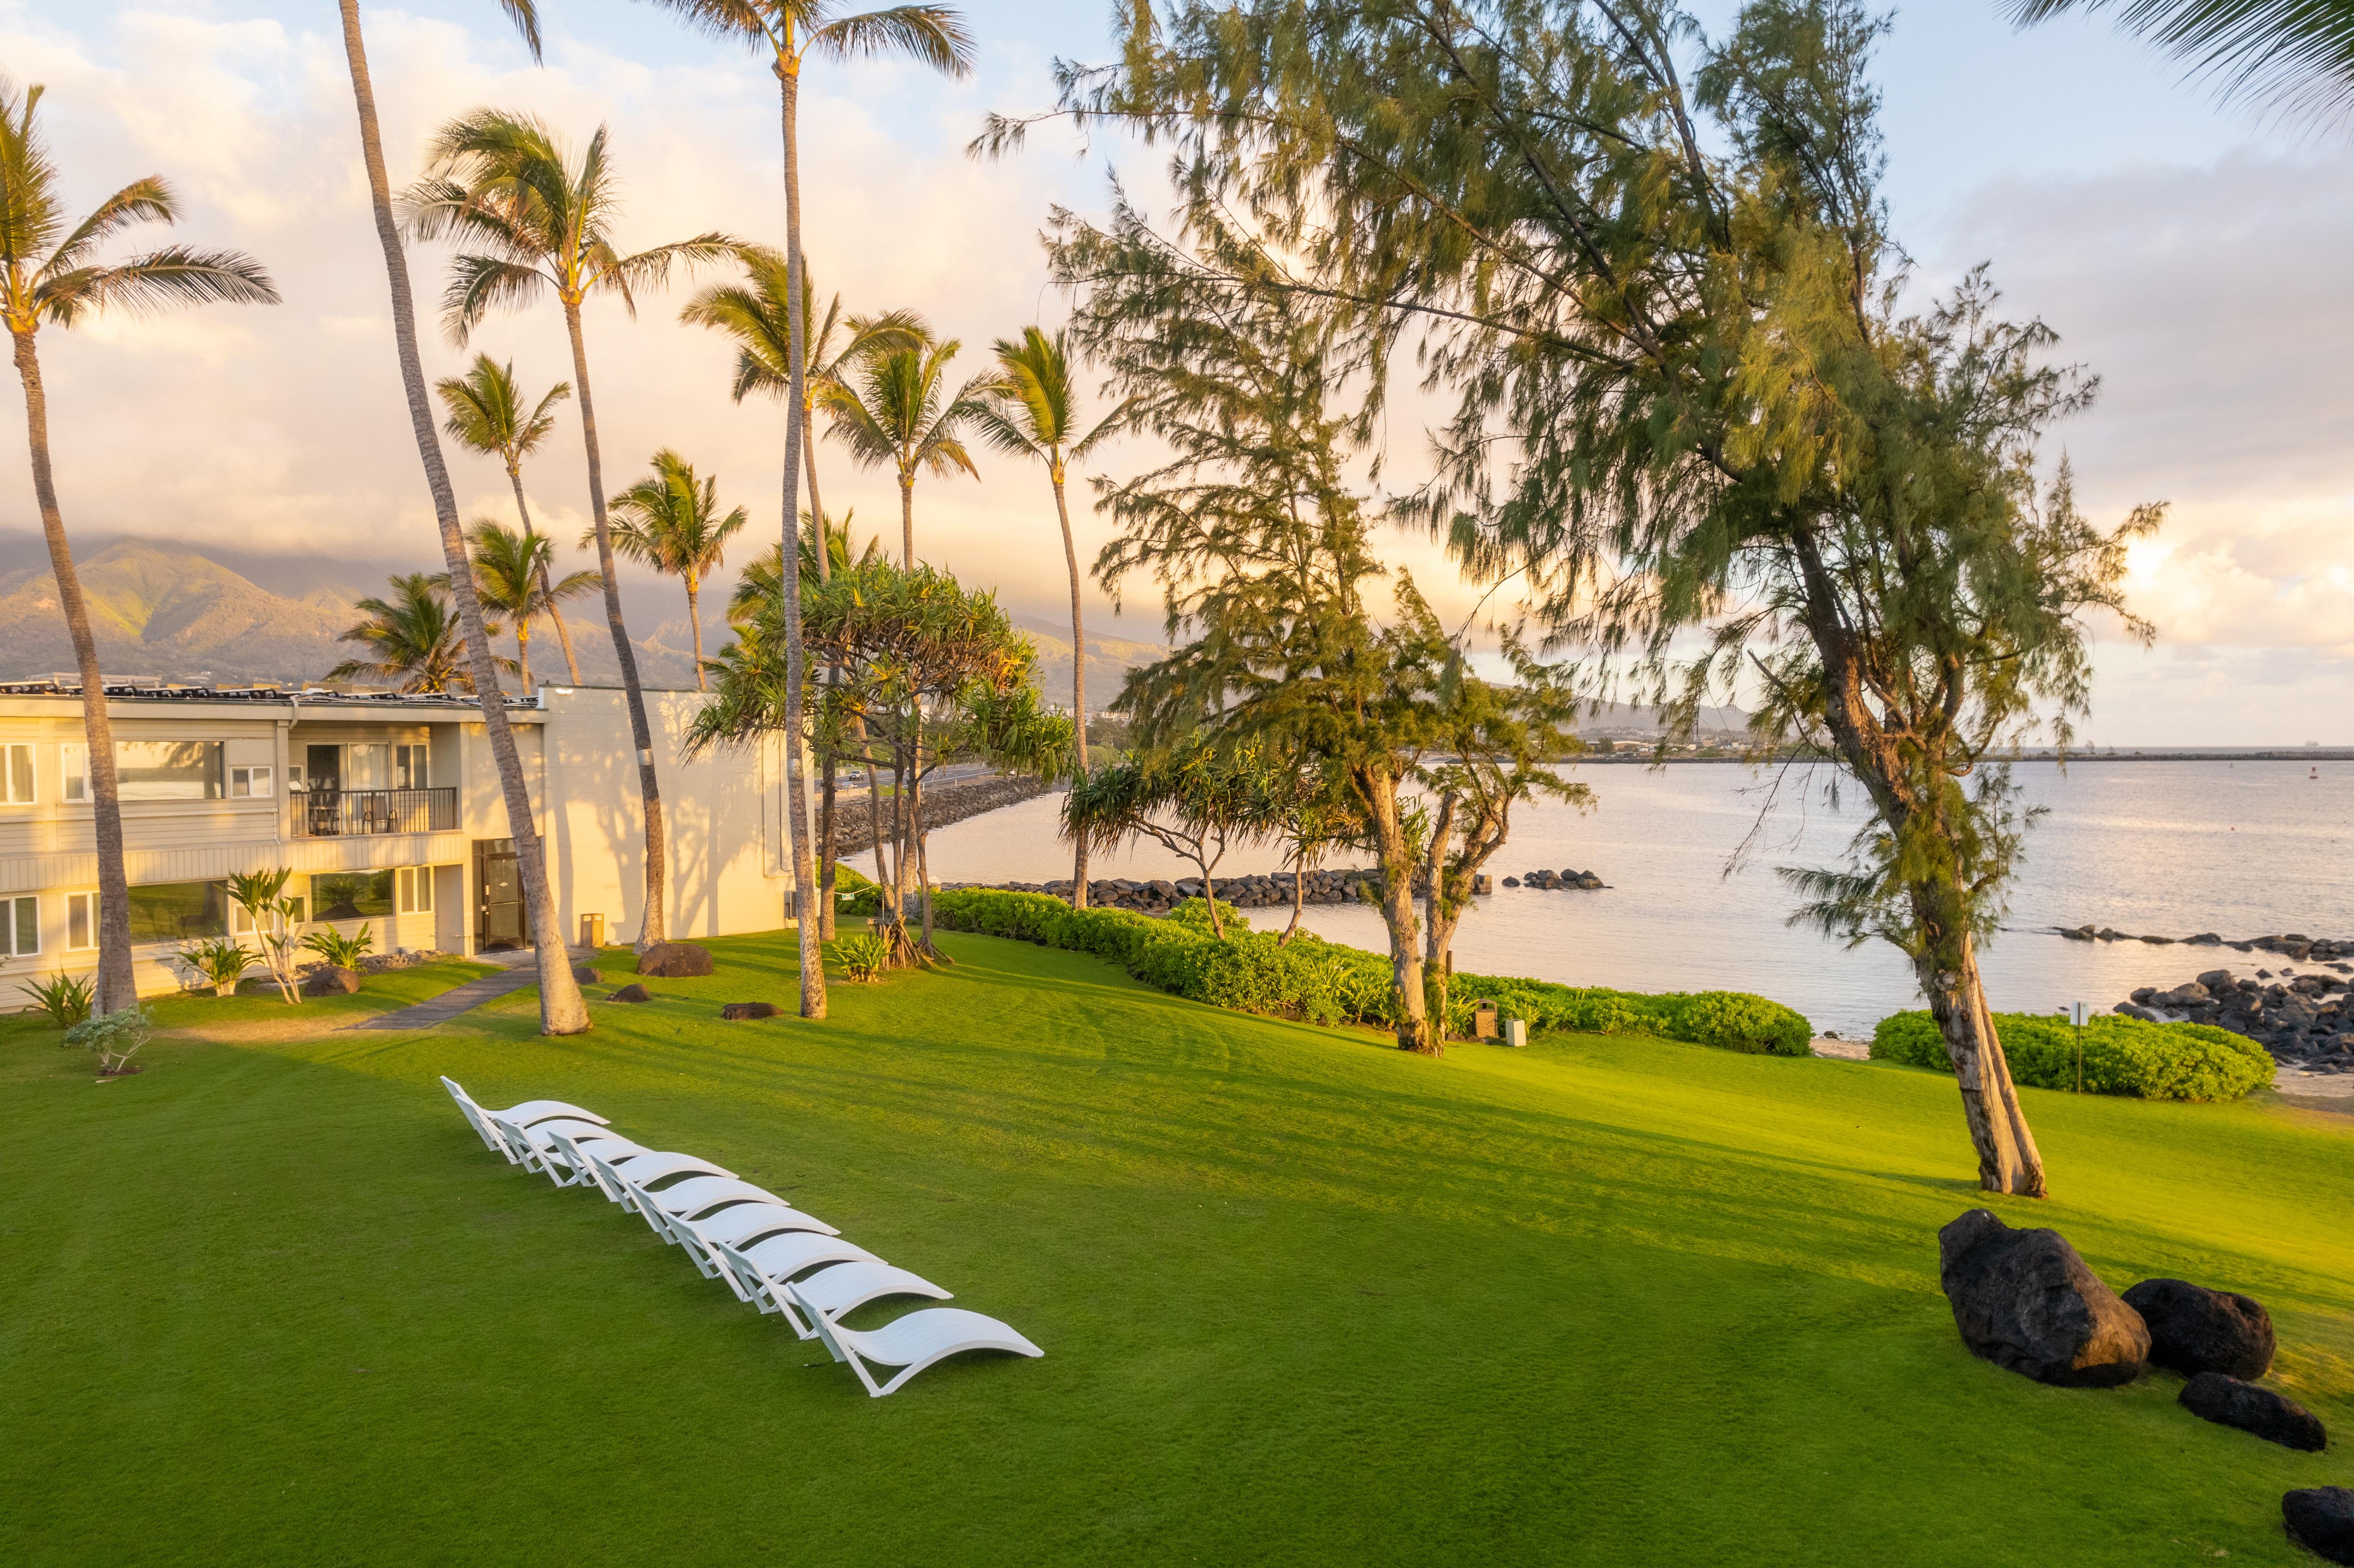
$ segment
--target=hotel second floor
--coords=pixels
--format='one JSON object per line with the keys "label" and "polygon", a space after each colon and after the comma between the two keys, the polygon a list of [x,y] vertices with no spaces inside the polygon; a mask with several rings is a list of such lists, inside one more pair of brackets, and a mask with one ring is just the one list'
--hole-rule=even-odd
{"label": "hotel second floor", "polygon": [[[353,933],[366,926],[376,952],[437,950],[469,954],[526,946],[535,938],[524,907],[503,791],[487,727],[473,699],[241,689],[109,687],[132,923],[143,994],[178,989],[188,976],[175,956],[186,942],[251,935],[226,895],[231,874],[285,867],[305,921]],[[81,697],[69,684],[0,684],[0,1009],[18,1003],[17,980],[95,969],[97,862]],[[643,913],[643,818],[622,694],[613,689],[543,687],[533,704],[508,707],[534,815],[548,857],[566,939],[633,940]],[[648,693],[668,827],[669,933],[685,938],[776,928],[790,913],[790,859],[783,845],[780,752],[775,743],[686,758],[680,743],[702,699],[696,693]]]}

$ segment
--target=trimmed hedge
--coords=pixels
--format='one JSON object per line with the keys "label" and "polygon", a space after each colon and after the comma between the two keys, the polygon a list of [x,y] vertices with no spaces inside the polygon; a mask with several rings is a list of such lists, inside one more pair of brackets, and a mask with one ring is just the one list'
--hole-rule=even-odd
{"label": "trimmed hedge", "polygon": [[[2261,1044],[2218,1027],[2188,1023],[2159,1023],[2112,1014],[2094,1017],[2082,1032],[2082,1082],[2087,1092],[2158,1099],[2208,1101],[2235,1099],[2274,1082],[2274,1062]],[[2073,1027],[2046,1016],[1999,1012],[1993,1018],[2015,1082],[2039,1087],[2072,1090],[2077,1084],[2077,1043]],[[1917,1010],[1893,1014],[1877,1024],[1870,1050],[1872,1058],[1952,1072],[1942,1035],[1928,1011]]]}
{"label": "trimmed hedge", "polygon": [[[1207,907],[1199,898],[1184,901],[1161,920],[1113,907],[1076,911],[1052,895],[967,889],[935,895],[934,923],[947,928],[1044,943],[1107,959],[1149,984],[1189,999],[1233,1010],[1323,1023],[1352,1022],[1394,1028],[1395,1013],[1388,958],[1301,933],[1285,947],[1271,933],[1250,931],[1246,918],[1221,905],[1225,940],[1210,936]],[[1492,1000],[1505,1016],[1526,1019],[1532,1030],[1656,1036],[1758,1054],[1808,1055],[1813,1033],[1806,1018],[1785,1006],[1751,994],[1722,991],[1651,995],[1458,973],[1450,991],[1447,1033],[1468,1035],[1477,1002]]]}

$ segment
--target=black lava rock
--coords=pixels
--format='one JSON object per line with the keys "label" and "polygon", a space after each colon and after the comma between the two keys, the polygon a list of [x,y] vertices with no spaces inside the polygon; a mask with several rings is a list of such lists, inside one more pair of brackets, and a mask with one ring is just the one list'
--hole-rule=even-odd
{"label": "black lava rock", "polygon": [[2291,1538],[2331,1563],[2354,1564],[2354,1490],[2338,1486],[2290,1491],[2283,1497],[2284,1522]]}
{"label": "black lava rock", "polygon": [[779,1015],[779,1009],[773,1004],[763,1001],[726,1003],[721,1009],[720,1018],[728,1021],[750,1021],[772,1018]]}
{"label": "black lava rock", "polygon": [[632,1003],[649,1002],[654,1000],[652,996],[642,984],[631,983],[617,990],[610,994],[610,1001]]}
{"label": "black lava rock", "polygon": [[576,982],[582,984],[592,984],[600,983],[603,978],[600,972],[593,967],[587,965],[578,965],[573,968],[573,975]]}
{"label": "black lava rock", "polygon": [[2142,1281],[2124,1293],[2123,1300],[2140,1313],[2150,1333],[2150,1363],[2193,1376],[2211,1371],[2248,1382],[2262,1378],[2270,1368],[2275,1350],[2274,1330],[2266,1308],[2248,1296],[2209,1289],[2179,1279],[2154,1278]]}
{"label": "black lava rock", "polygon": [[691,943],[664,942],[654,945],[640,956],[637,972],[642,976],[659,978],[694,978],[708,976],[714,972],[714,961],[707,949]]}
{"label": "black lava rock", "polygon": [[2148,1356],[2150,1336],[2139,1315],[2107,1288],[2057,1231],[2011,1228],[1983,1208],[1960,1216],[1939,1232],[1941,1285],[1951,1304],[1957,1330],[1971,1353],[2041,1382],[2062,1386],[2106,1387],[2128,1383],[2141,1372]]}
{"label": "black lava rock", "polygon": [[2327,1446],[2326,1429],[2317,1417],[2274,1391],[2214,1372],[2204,1372],[2189,1381],[2179,1397],[2179,1403],[2202,1419],[2237,1428],[2282,1446],[2301,1451],[2318,1452]]}
{"label": "black lava rock", "polygon": [[361,988],[362,976],[355,969],[328,966],[314,971],[305,980],[302,987],[302,993],[311,996],[356,993]]}

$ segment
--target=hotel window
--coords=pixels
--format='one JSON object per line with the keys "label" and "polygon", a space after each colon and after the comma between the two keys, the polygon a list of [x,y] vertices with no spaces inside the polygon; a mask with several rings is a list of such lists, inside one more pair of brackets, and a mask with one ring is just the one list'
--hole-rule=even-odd
{"label": "hotel window", "polygon": [[429,788],[429,749],[426,744],[404,744],[394,747],[396,781],[395,787],[405,789]]}
{"label": "hotel window", "polygon": [[237,767],[230,769],[230,798],[268,798],[273,794],[273,768],[267,766]]}
{"label": "hotel window", "polygon": [[380,790],[394,787],[392,762],[393,747],[387,743],[353,743],[346,747],[345,775],[342,787],[346,790]]}
{"label": "hotel window", "polygon": [[84,892],[69,894],[67,898],[66,951],[82,951],[94,948],[97,941],[96,894]]}
{"label": "hotel window", "polygon": [[0,899],[0,954],[19,957],[37,955],[40,950],[37,899],[33,896],[21,896],[9,899]]}
{"label": "hotel window", "polygon": [[5,789],[5,801],[9,804],[31,804],[36,800],[33,758],[34,747],[29,744],[10,744],[5,747],[5,758],[0,758],[0,762],[5,762],[5,778],[0,778],[0,789]]}
{"label": "hotel window", "polygon": [[132,886],[128,891],[132,939],[134,944],[176,942],[227,935],[228,902],[224,882],[187,882]]}
{"label": "hotel window", "polygon": [[62,799],[69,802],[87,802],[90,799],[89,788],[88,748],[86,743],[65,743],[59,747],[62,781]]}
{"label": "hotel window", "polygon": [[345,921],[387,916],[394,912],[394,873],[389,870],[351,873],[322,874],[311,877],[311,901],[316,920],[325,922]]}
{"label": "hotel window", "polygon": [[217,800],[223,798],[226,783],[223,763],[224,744],[217,741],[118,741],[116,750],[121,799],[127,800]]}
{"label": "hotel window", "polygon": [[397,874],[398,897],[398,912],[404,914],[432,912],[432,869],[429,867],[402,868]]}

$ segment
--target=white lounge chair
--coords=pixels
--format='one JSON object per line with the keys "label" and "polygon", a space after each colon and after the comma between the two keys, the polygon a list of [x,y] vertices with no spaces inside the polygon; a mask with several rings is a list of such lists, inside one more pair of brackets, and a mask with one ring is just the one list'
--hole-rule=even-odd
{"label": "white lounge chair", "polygon": [[[605,1190],[604,1180],[585,1151],[586,1145],[574,1139],[569,1133],[556,1129],[549,1134],[554,1148],[548,1157],[551,1163],[560,1157],[568,1172],[559,1177],[552,1169],[549,1173],[559,1186],[593,1185],[613,1202],[621,1201],[619,1192]],[[593,1144],[601,1158],[612,1163],[654,1152],[625,1138],[615,1136],[594,1139]]]}
{"label": "white lounge chair", "polygon": [[494,1115],[525,1125],[561,1117],[588,1122],[599,1126],[607,1125],[606,1118],[569,1103],[554,1100],[531,1100],[493,1112],[480,1106],[453,1080],[443,1075],[440,1081],[486,1146],[515,1161],[509,1150],[489,1125],[488,1118]]}
{"label": "white lounge chair", "polygon": [[[546,1174],[559,1185],[572,1184],[573,1174],[568,1168],[568,1158],[557,1148],[557,1138],[563,1135],[577,1148],[588,1143],[610,1141],[637,1147],[602,1125],[571,1118],[558,1118],[525,1126],[495,1112],[487,1116],[493,1130],[500,1135],[514,1162],[530,1171]],[[567,1160],[567,1168],[559,1171],[554,1161]]]}
{"label": "white lounge chair", "polygon": [[[652,1183],[683,1175],[733,1179],[733,1172],[695,1157],[670,1151],[642,1152],[610,1160],[600,1158],[593,1148],[583,1144],[582,1149],[599,1188],[610,1199],[634,1213],[641,1212],[626,1189],[630,1183],[647,1188]],[[628,1181],[622,1178],[626,1167]]]}
{"label": "white lounge chair", "polygon": [[[928,1308],[903,1316],[875,1330],[857,1331],[844,1329],[811,1306],[790,1282],[779,1288],[800,1302],[831,1352],[848,1363],[873,1398],[894,1393],[917,1373],[946,1357],[971,1351],[996,1350],[1030,1357],[1042,1357],[1044,1352],[1008,1325],[978,1313],[953,1308]],[[903,1369],[879,1387],[864,1362]]]}
{"label": "white lounge chair", "polygon": [[790,1207],[786,1200],[753,1183],[728,1177],[698,1175],[660,1190],[649,1192],[626,1162],[616,1170],[637,1189],[640,1202],[651,1202],[665,1214],[679,1219],[696,1219],[729,1205],[749,1202]]}
{"label": "white lounge chair", "polygon": [[851,1262],[883,1262],[873,1254],[839,1237],[804,1232],[775,1235],[742,1249],[724,1242],[711,1242],[710,1250],[728,1267],[738,1285],[737,1294],[762,1312],[786,1315],[789,1321],[796,1321],[781,1293],[791,1277],[825,1264]]}
{"label": "white lounge chair", "polygon": [[699,1222],[661,1214],[662,1226],[668,1228],[668,1239],[679,1244],[705,1277],[718,1278],[748,1304],[757,1299],[715,1248],[722,1244],[744,1249],[775,1236],[799,1233],[825,1236],[839,1235],[834,1228],[797,1210],[774,1204],[748,1202],[731,1205]]}
{"label": "white lounge chair", "polygon": [[949,1300],[953,1294],[911,1272],[879,1261],[861,1260],[832,1265],[792,1283],[784,1298],[784,1316],[802,1340],[818,1337],[811,1314],[822,1315],[830,1323],[867,1302],[899,1296],[916,1296]]}

